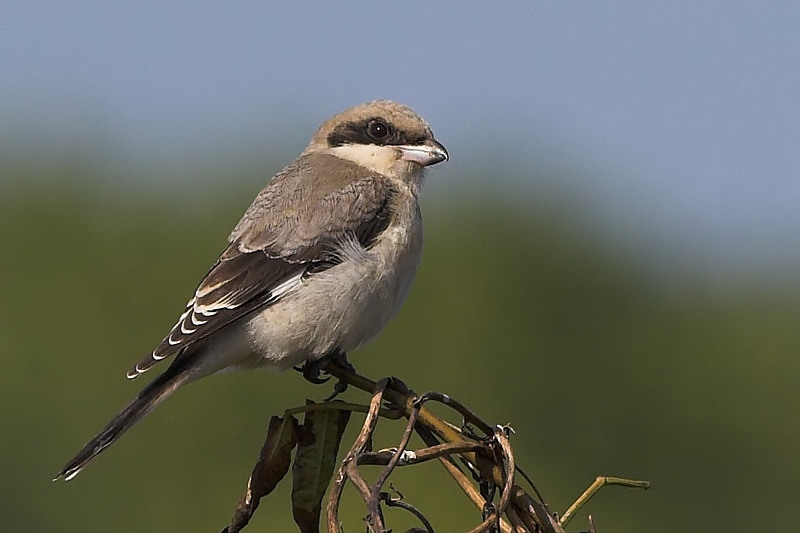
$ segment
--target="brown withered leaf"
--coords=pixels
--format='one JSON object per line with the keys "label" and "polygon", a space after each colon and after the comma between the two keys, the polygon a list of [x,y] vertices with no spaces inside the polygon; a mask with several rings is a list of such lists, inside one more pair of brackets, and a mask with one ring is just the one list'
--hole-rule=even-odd
{"label": "brown withered leaf", "polygon": [[247,488],[236,508],[230,525],[227,529],[227,533],[236,533],[246,526],[257,507],[261,498],[270,493],[287,473],[291,460],[291,453],[298,441],[300,434],[300,427],[298,421],[292,415],[284,418],[273,416],[270,421],[267,436],[256,464],[248,481]]}
{"label": "brown withered leaf", "polygon": [[318,533],[322,501],[337,462],[337,456],[341,440],[351,414],[349,410],[333,409],[326,409],[306,412],[304,421],[292,471],[293,481],[292,498],[293,516],[302,533]]}

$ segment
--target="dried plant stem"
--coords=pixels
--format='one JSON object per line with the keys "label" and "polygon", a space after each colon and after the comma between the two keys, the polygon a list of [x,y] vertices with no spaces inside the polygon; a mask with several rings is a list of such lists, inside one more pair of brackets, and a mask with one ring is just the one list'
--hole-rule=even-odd
{"label": "dried plant stem", "polygon": [[560,518],[559,522],[562,526],[566,526],[580,508],[591,499],[594,494],[604,486],[609,485],[614,485],[632,488],[640,488],[646,490],[650,487],[649,481],[633,480],[623,478],[606,476],[598,476],[595,481],[591,484]]}
{"label": "dried plant stem", "polygon": [[[413,451],[413,455],[403,456],[396,466],[407,466],[455,454],[459,454],[465,452],[473,452],[486,448],[484,443],[462,441],[460,442],[446,443],[434,445]],[[376,452],[366,452],[359,456],[358,461],[358,465],[387,465],[391,459],[396,453],[392,450],[383,450]]]}
{"label": "dried plant stem", "polygon": [[[349,478],[353,483],[365,501],[370,501],[370,487],[358,472],[356,465],[356,458],[364,450],[377,423],[383,396],[388,380],[383,379],[374,384],[372,392],[374,392],[366,418],[358,437],[348,452],[335,478],[326,510],[329,532],[336,533],[340,531],[338,513],[338,507],[345,481]],[[383,532],[382,519],[379,506],[369,506],[370,527],[375,531]]]}
{"label": "dried plant stem", "polygon": [[[467,533],[501,532],[506,533],[565,533],[564,527],[596,492],[606,484],[648,489],[649,482],[613,477],[599,477],[559,519],[549,511],[546,503],[528,476],[518,468],[509,438],[513,430],[510,426],[490,425],[461,403],[445,394],[430,391],[418,397],[396,378],[385,378],[376,382],[357,374],[351,369],[331,360],[324,369],[339,381],[336,388],[340,392],[350,385],[372,394],[368,405],[329,400],[286,410],[283,418],[273,417],[262,452],[249,481],[242,505],[238,506],[228,531],[238,531],[246,525],[260,498],[268,494],[287,472],[293,448],[297,448],[293,469],[292,513],[301,531],[317,531],[326,479],[332,481],[326,507],[326,520],[329,533],[340,533],[339,508],[344,487],[349,480],[367,507],[367,531],[382,533],[386,531],[383,506],[399,508],[412,513],[429,533],[433,533],[433,527],[421,511],[403,499],[402,493],[390,486],[395,495],[382,490],[395,468],[437,459],[481,513],[482,522]],[[380,418],[408,420],[397,448],[371,452],[373,436]],[[335,460],[350,413],[354,411],[367,413],[360,432],[334,474]],[[433,414],[424,404],[431,401],[441,403],[462,417],[462,426],[457,426]],[[385,467],[370,485],[358,469],[365,465],[381,465]],[[417,450],[406,450],[415,431],[427,446]],[[517,472],[531,484],[533,496],[514,483]],[[293,415],[305,414],[305,422],[300,427]],[[594,532],[594,524],[590,517],[590,528]]]}
{"label": "dried plant stem", "polygon": [[[458,442],[463,441],[463,436],[457,429],[443,421],[423,406],[419,410],[417,424],[428,429],[444,442]],[[367,392],[372,393],[375,389],[376,383],[347,369],[332,363],[327,366],[326,370],[329,374],[338,379]],[[498,486],[504,486],[504,476],[503,469],[491,461],[480,461],[475,452],[465,452],[461,454],[466,460],[475,465],[481,470],[484,476]],[[409,394],[399,392],[391,388],[385,388],[384,397],[404,411],[404,415],[408,417],[413,410],[416,399]]]}

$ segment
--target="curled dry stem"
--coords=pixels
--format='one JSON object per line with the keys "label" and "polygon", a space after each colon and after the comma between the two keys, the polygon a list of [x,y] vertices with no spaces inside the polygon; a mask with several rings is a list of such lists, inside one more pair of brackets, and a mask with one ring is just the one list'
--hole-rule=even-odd
{"label": "curled dry stem", "polygon": [[[338,507],[345,481],[349,477],[359,491],[366,502],[370,502],[370,493],[369,486],[357,470],[356,465],[356,458],[364,450],[373,432],[378,420],[384,392],[388,383],[388,379],[382,379],[373,386],[373,396],[361,431],[345,457],[338,471],[328,500],[327,511],[328,528],[330,532],[340,532],[338,513]],[[371,527],[376,531],[383,532],[382,519],[379,509],[369,507]]]}

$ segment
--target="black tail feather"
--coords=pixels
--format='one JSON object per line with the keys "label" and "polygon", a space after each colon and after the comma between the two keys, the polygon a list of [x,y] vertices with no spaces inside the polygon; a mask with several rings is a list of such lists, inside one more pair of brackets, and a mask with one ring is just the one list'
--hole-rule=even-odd
{"label": "black tail feather", "polygon": [[173,365],[155,379],[142,390],[135,399],[110,421],[102,431],[87,443],[79,453],[64,466],[54,480],[62,478],[67,481],[74,477],[95,457],[119,438],[126,431],[158,405],[188,380],[189,374],[185,369],[181,369]]}

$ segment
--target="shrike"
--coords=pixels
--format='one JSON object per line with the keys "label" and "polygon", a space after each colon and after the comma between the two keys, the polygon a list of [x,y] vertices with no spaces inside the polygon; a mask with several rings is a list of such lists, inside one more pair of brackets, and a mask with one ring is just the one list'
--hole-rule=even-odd
{"label": "shrike", "polygon": [[353,107],[324,122],[300,157],[277,174],[254,200],[228,238],[228,244],[196,290],[176,324],[156,348],[128,372],[128,378],[134,379],[165,358],[174,357],[170,366],[160,374],[63,468],[56,478],[71,479],[97,455],[178,388],[192,381],[228,369],[264,367],[283,369],[328,356],[346,354],[373,339],[397,312],[407,295],[420,260],[422,243],[422,222],[418,200],[425,167],[447,160],[449,155],[423,119],[406,106],[387,101],[375,101]]}

